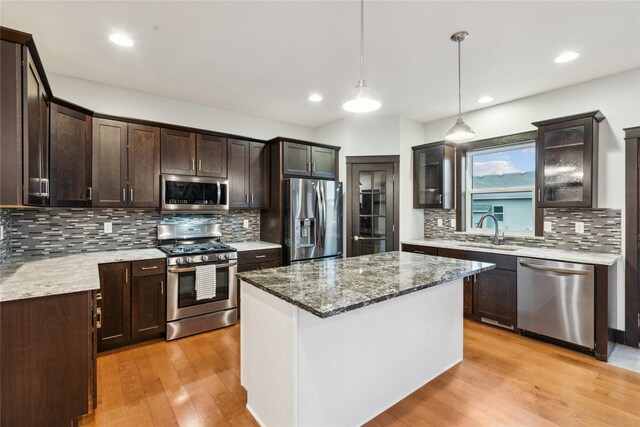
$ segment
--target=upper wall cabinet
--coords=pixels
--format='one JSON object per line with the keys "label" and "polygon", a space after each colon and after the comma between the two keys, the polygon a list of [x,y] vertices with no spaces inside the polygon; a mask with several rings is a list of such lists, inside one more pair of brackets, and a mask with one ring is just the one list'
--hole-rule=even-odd
{"label": "upper wall cabinet", "polygon": [[268,195],[269,188],[268,167],[268,152],[266,144],[253,141],[237,140],[229,139],[229,169],[230,191],[230,207],[235,208],[263,208],[268,207],[269,200]]}
{"label": "upper wall cabinet", "polygon": [[413,147],[413,180],[414,208],[438,208],[453,209],[454,203],[455,147],[444,142],[439,142]]}
{"label": "upper wall cabinet", "polygon": [[193,133],[170,129],[162,129],[161,138],[161,169],[162,173],[170,174],[191,175],[225,178],[227,177],[227,139],[213,135]]}
{"label": "upper wall cabinet", "polygon": [[336,151],[334,148],[289,141],[283,141],[283,175],[288,176],[294,176],[311,177],[327,179],[336,179]]}
{"label": "upper wall cabinet", "polygon": [[606,118],[599,110],[587,113],[547,120],[533,123],[538,129],[538,133],[536,145],[537,159],[537,172],[536,177],[537,207],[559,207],[590,208],[595,206],[597,202],[598,136],[599,123]]}
{"label": "upper wall cabinet", "polygon": [[73,207],[90,207],[93,196],[92,181],[92,155],[91,132],[91,118],[82,112],[56,104],[52,102],[50,120],[50,206]]}
{"label": "upper wall cabinet", "polygon": [[143,207],[155,208],[159,207],[160,143],[160,128],[104,119],[94,118],[93,123],[93,206],[106,207]]}

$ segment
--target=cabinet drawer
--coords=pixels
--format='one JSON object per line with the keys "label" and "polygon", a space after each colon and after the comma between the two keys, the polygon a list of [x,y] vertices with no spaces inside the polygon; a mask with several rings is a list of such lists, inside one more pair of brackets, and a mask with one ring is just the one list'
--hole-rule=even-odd
{"label": "cabinet drawer", "polygon": [[438,249],[434,247],[421,246],[421,245],[402,244],[402,251],[406,252],[410,252],[418,254],[423,254],[428,255],[437,256],[438,252]]}
{"label": "cabinet drawer", "polygon": [[136,261],[132,262],[132,276],[135,277],[155,275],[161,274],[165,274],[166,264],[166,259],[153,259],[151,260]]}
{"label": "cabinet drawer", "polygon": [[277,249],[258,250],[250,251],[246,251],[238,252],[238,265],[246,264],[261,263],[271,261],[277,261],[281,260],[281,249],[277,248]]}
{"label": "cabinet drawer", "polygon": [[516,270],[517,256],[512,256],[463,250],[439,248],[438,251],[438,256],[475,261],[492,263],[496,264],[496,268],[515,271]]}

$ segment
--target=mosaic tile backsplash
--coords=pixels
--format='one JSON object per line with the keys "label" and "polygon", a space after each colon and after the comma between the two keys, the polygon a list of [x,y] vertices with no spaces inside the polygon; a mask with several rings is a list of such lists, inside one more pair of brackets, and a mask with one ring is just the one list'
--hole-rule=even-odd
{"label": "mosaic tile backsplash", "polygon": [[[157,224],[164,222],[184,222],[189,221],[222,223],[223,242],[255,241],[260,239],[260,213],[258,209],[232,210],[226,215],[196,215],[186,214],[162,215],[151,209],[45,208],[30,210],[0,210],[0,221],[5,227],[5,235],[0,245],[0,260],[11,258],[122,249],[147,248],[156,246]],[[113,232],[108,234],[103,231],[105,222],[112,222]],[[249,220],[249,228],[244,228],[244,220]]]}
{"label": "mosaic tile backsplash", "polygon": [[[507,244],[546,248],[613,253],[620,254],[622,241],[621,228],[621,210],[611,209],[549,209],[544,209],[544,221],[551,222],[552,232],[544,232],[544,238],[540,237],[531,238],[507,237]],[[450,227],[450,221],[456,219],[456,210],[432,209],[425,209],[424,222],[424,237],[428,239],[438,239],[490,243],[490,236],[476,235],[469,233],[455,233],[455,227]],[[584,222],[584,234],[574,233],[575,222]],[[442,219],[444,226],[437,226],[437,219]]]}

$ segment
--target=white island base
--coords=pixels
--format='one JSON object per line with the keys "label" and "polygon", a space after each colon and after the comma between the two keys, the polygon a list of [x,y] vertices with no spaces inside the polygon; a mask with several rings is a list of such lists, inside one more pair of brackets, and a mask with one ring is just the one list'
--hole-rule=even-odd
{"label": "white island base", "polygon": [[314,315],[245,282],[241,283],[241,382],[248,392],[247,408],[262,426],[358,426],[368,421],[462,360],[463,356],[463,285],[460,279],[323,319]]}

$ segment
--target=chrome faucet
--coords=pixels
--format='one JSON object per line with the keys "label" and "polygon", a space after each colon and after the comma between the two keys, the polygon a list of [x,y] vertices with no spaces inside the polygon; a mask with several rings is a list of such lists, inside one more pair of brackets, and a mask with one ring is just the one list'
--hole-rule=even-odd
{"label": "chrome faucet", "polygon": [[495,228],[495,234],[493,238],[492,239],[492,243],[496,245],[498,245],[503,244],[505,240],[504,233],[500,237],[499,230],[499,226],[497,218],[492,214],[484,214],[480,219],[476,227],[481,228],[485,219],[485,218],[489,217],[493,219],[494,220]]}

